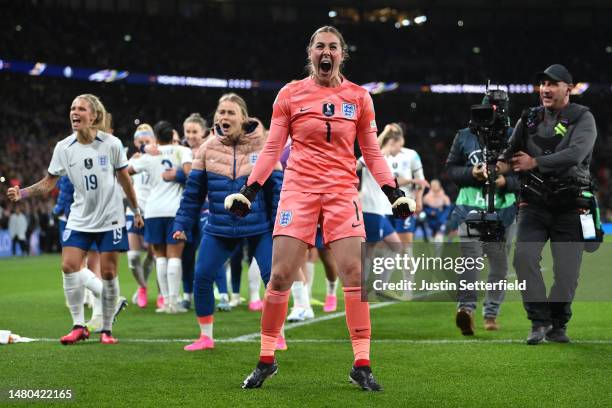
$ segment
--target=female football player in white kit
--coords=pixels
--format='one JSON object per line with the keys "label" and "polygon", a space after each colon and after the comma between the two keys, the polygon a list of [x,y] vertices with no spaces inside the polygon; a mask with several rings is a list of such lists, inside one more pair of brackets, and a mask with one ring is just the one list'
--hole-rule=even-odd
{"label": "female football player in white kit", "polygon": [[54,188],[60,176],[67,175],[74,186],[74,201],[62,240],[62,266],[64,291],[73,321],[73,331],[60,339],[62,344],[73,344],[89,337],[89,331],[84,325],[83,299],[85,290],[85,280],[90,278],[82,273],[83,262],[94,241],[100,252],[102,283],[103,326],[100,341],[104,344],[114,344],[118,342],[111,333],[118,294],[117,265],[120,252],[127,251],[128,247],[122,197],[119,184],[124,191],[135,214],[134,223],[139,226],[144,225],[127,169],[127,160],[121,141],[110,134],[100,131],[106,121],[107,110],[95,95],[85,94],[76,97],[72,103],[69,116],[73,133],[56,144],[47,175],[37,183],[24,189],[13,187],[8,190],[8,196],[13,202],[31,196],[47,194]]}

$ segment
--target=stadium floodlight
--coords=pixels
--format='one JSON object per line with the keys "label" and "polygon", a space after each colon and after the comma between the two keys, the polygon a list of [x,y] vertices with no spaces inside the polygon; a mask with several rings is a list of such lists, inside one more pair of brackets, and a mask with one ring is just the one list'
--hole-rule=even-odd
{"label": "stadium floodlight", "polygon": [[132,38],[130,34],[125,34],[123,38],[125,42],[130,42]]}
{"label": "stadium floodlight", "polygon": [[404,26],[409,26],[411,23],[412,22],[408,19],[403,19],[401,23],[403,27]]}
{"label": "stadium floodlight", "polygon": [[396,29],[397,28],[398,29],[402,27],[400,26],[402,26],[400,22],[396,22],[394,25]]}
{"label": "stadium floodlight", "polygon": [[464,25],[464,24],[463,20],[459,20],[458,19],[457,24],[459,27],[463,27]]}
{"label": "stadium floodlight", "polygon": [[606,49],[606,53],[612,53],[612,46],[606,46],[605,51]]}
{"label": "stadium floodlight", "polygon": [[422,24],[426,22],[427,21],[427,17],[425,15],[421,15],[414,18],[414,22],[417,24]]}
{"label": "stadium floodlight", "polygon": [[334,10],[330,10],[328,13],[329,18],[335,18],[337,16],[337,12]]}

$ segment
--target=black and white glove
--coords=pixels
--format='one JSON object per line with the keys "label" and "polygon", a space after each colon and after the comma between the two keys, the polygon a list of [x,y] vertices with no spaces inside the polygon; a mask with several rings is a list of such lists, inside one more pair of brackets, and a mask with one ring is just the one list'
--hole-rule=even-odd
{"label": "black and white glove", "polygon": [[416,208],[416,203],[413,199],[406,197],[404,193],[398,186],[396,180],[395,187],[388,185],[382,186],[382,191],[384,192],[392,206],[392,211],[395,218],[405,219],[411,216],[414,212]]}
{"label": "black and white glove", "polygon": [[239,217],[245,217],[250,211],[252,203],[261,187],[257,182],[250,185],[244,185],[241,189],[239,193],[232,194],[226,197],[224,201],[224,206],[227,211]]}

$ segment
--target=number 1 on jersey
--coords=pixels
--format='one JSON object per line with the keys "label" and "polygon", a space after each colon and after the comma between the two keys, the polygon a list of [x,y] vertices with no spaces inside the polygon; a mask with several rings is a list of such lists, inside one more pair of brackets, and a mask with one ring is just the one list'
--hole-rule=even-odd
{"label": "number 1 on jersey", "polygon": [[329,122],[326,122],[327,134],[327,142],[330,143],[331,143],[331,126]]}

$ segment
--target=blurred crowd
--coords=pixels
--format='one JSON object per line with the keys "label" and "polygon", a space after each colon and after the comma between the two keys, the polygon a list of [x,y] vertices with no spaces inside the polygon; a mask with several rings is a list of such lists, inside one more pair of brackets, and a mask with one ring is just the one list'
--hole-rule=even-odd
{"label": "blurred crowd", "polygon": [[[33,6],[34,2],[10,2],[0,17],[0,34],[4,41],[1,58],[7,60],[39,61],[84,67],[117,68],[143,72],[276,80],[285,82],[304,76],[306,44],[316,22],[261,24],[257,21],[240,23],[240,35],[226,26],[224,20],[206,15],[186,17],[156,15],[135,17],[129,13],[99,12]],[[596,25],[590,30],[558,30],[559,41],[551,43],[546,52],[530,44],[543,35],[541,24],[517,25],[512,31],[497,29],[492,26],[460,30],[456,27],[425,26],[410,30],[396,30],[391,24],[338,25],[353,48],[346,69],[347,78],[359,83],[380,80],[408,82],[458,82],[483,83],[488,77],[504,83],[527,83],[534,73],[557,61],[567,65],[578,80],[609,81],[607,68],[612,60],[612,49],[606,54],[605,46],[612,34],[610,26]],[[15,207],[6,200],[6,188],[11,185],[29,185],[44,177],[55,143],[70,133],[68,114],[70,104],[76,95],[89,92],[98,95],[112,114],[114,133],[128,146],[138,123],[169,119],[180,131],[183,120],[192,112],[199,112],[210,122],[218,97],[227,90],[153,86],[131,86],[119,83],[100,83],[12,74],[0,71],[0,141],[0,175],[7,180],[0,184],[0,229],[6,229]],[[468,125],[471,104],[480,103],[481,95],[457,95],[409,94],[392,92],[373,96],[379,128],[390,122],[401,122],[405,125],[406,145],[420,153],[427,179],[439,178],[452,199],[456,190],[444,172],[444,163],[456,130]],[[597,121],[599,135],[591,170],[600,184],[600,201],[607,219],[612,219],[612,196],[610,189],[610,167],[605,159],[612,156],[612,146],[608,141],[612,132],[612,95],[609,91],[589,92],[572,100],[590,107]],[[28,221],[27,233],[40,228],[42,250],[56,250],[56,222],[51,214],[56,192],[48,198],[25,200],[20,206]],[[245,99],[252,115],[268,123],[275,92],[245,91],[238,91]],[[510,117],[515,123],[524,107],[536,105],[538,101],[535,95],[511,95]],[[551,56],[559,56],[560,60],[550,60]],[[477,43],[480,51],[472,52]],[[323,19],[319,25],[331,22]]]}
{"label": "blurred crowd", "polygon": [[[137,12],[105,10],[87,10],[86,2],[55,2],[75,5],[71,8],[43,7],[45,1],[7,2],[0,19],[3,42],[2,58],[95,68],[99,67],[149,73],[288,81],[302,76],[306,46],[310,35],[318,25],[334,24],[342,31],[350,47],[350,61],[346,72],[353,81],[440,82],[444,83],[481,82],[487,78],[514,83],[527,81],[526,75],[551,64],[549,55],[562,56],[563,62],[579,81],[602,82],[610,80],[606,68],[612,61],[609,20],[612,16],[611,9],[554,10],[504,9],[503,13],[494,13],[489,9],[431,8],[426,24],[396,29],[392,21],[379,22],[350,23],[344,19],[329,19],[329,7],[297,1],[278,17],[272,5],[266,7],[265,2],[242,3],[197,1],[201,7],[184,14],[171,7],[169,11],[146,14],[145,6]],[[543,51],[541,39],[551,36],[551,20],[554,25],[555,41],[547,41]]]}

